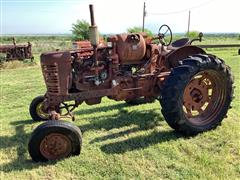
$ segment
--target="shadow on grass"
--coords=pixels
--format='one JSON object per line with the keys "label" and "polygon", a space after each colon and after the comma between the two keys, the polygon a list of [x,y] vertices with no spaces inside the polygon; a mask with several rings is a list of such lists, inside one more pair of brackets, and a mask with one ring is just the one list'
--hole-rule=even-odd
{"label": "shadow on grass", "polygon": [[159,110],[154,109],[152,110],[134,111],[129,112],[128,110],[123,109],[123,107],[129,106],[125,104],[127,103],[124,103],[115,105],[110,106],[98,107],[92,109],[82,110],[78,111],[78,114],[100,112],[104,111],[109,111],[114,109],[118,109],[118,112],[113,114],[114,115],[108,115],[89,118],[89,123],[84,125],[80,126],[81,131],[84,133],[85,131],[98,130],[102,129],[109,130],[116,128],[120,128],[125,126],[129,126],[134,124],[138,126],[141,130],[153,128],[154,127],[164,120],[160,112],[160,108]]}
{"label": "shadow on grass", "polygon": [[[26,143],[25,140],[27,140],[29,136],[24,130],[24,126],[28,124],[32,124],[33,121],[31,120],[22,120],[18,121],[9,123],[15,127],[15,135],[11,136],[1,136],[0,139],[0,149],[2,149],[10,147],[18,146],[22,145],[22,146]],[[20,153],[22,150],[19,149]]]}
{"label": "shadow on grass", "polygon": [[[79,114],[77,115],[86,114],[90,114],[98,112],[98,113],[101,112],[111,111],[117,109],[121,109],[125,107],[126,107],[130,106],[126,103],[119,103],[117,104],[116,104],[104,106],[97,107],[98,105],[93,105],[91,108],[87,109],[81,109],[74,112],[74,114]],[[93,106],[97,106],[95,107]]]}
{"label": "shadow on grass", "polygon": [[[159,110],[154,109],[152,110],[133,111],[129,112],[121,107],[126,107],[125,103],[117,105],[99,108],[100,111],[105,111],[116,108],[119,110],[117,114],[115,114],[108,116],[104,116],[90,119],[89,123],[81,126],[80,127],[83,133],[87,131],[104,129],[107,130],[135,125],[133,128],[125,130],[120,132],[114,133],[109,134],[105,136],[98,137],[89,142],[90,144],[105,141],[112,139],[116,139],[120,137],[128,135],[132,133],[135,133],[139,131],[152,129],[157,126],[162,126],[161,122],[165,120]],[[176,140],[181,137],[183,137],[182,135],[173,131],[165,131],[163,132],[154,132],[149,135],[145,135],[132,138],[128,138],[127,140],[106,144],[101,147],[101,150],[106,153],[114,154],[118,154],[143,148],[146,148],[154,144],[165,142],[165,141]],[[89,112],[84,111],[87,113],[93,113],[95,109],[94,109]]]}
{"label": "shadow on grass", "polygon": [[[134,128],[123,131],[106,136],[95,138],[91,143],[104,141],[108,139],[112,139],[132,133],[139,131],[151,129],[157,126],[161,126],[161,122],[164,120],[159,110],[154,109],[150,110],[134,111],[129,112],[122,108],[128,106],[124,103],[119,104],[101,107],[97,107],[90,109],[78,111],[79,114],[86,113],[90,113],[106,111],[115,109],[119,112],[112,115],[95,117],[90,118],[89,123],[81,126],[80,127],[83,133],[86,131],[106,129],[104,130],[110,130],[116,128],[127,127],[135,124]],[[40,166],[55,164],[58,161],[50,161],[46,163],[36,163],[28,159],[28,141],[31,135],[30,133],[26,133],[24,129],[25,126],[33,123],[33,120],[19,120],[21,121],[12,122],[11,125],[15,127],[15,135],[9,136],[4,136],[0,137],[0,149],[12,147],[16,147],[17,155],[17,159],[13,160],[12,162],[1,165],[0,168],[3,172],[18,171],[37,168]],[[141,136],[128,139],[124,141],[107,144],[102,146],[101,150],[106,153],[123,153],[127,151],[131,151],[135,149],[144,148],[149,146],[153,144],[159,143],[171,140],[175,140],[179,137],[176,133],[172,132],[158,132],[151,134],[147,136]]]}
{"label": "shadow on grass", "polygon": [[28,145],[28,141],[30,137],[30,134],[25,132],[24,127],[29,124],[33,124],[33,121],[29,119],[30,120],[21,120],[9,123],[15,127],[15,135],[9,136],[1,136],[0,139],[0,149],[10,148],[12,147],[16,147],[17,159],[14,159],[12,162],[1,165],[0,166],[0,170],[4,172],[17,171],[22,171],[22,170],[38,168],[39,166],[53,164],[56,162],[40,163],[36,163],[29,159],[27,159],[28,150],[27,149]]}
{"label": "shadow on grass", "polygon": [[165,141],[176,140],[181,137],[183,137],[182,135],[173,131],[165,131],[163,132],[154,132],[149,135],[141,136],[130,138],[126,140],[117,142],[110,143],[102,146],[101,149],[104,152],[110,154],[121,154],[126,152],[135,150],[140,149],[146,148],[152,145],[165,142]]}

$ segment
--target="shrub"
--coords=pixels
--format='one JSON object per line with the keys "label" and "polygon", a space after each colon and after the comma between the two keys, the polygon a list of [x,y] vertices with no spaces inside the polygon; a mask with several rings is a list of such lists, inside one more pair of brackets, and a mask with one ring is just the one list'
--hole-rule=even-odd
{"label": "shrub", "polygon": [[189,33],[186,33],[186,36],[192,39],[193,38],[197,38],[200,32],[198,31],[189,31]]}
{"label": "shrub", "polygon": [[[140,27],[135,26],[131,28],[129,28],[128,27],[127,32],[132,33],[138,33],[142,32],[142,28]],[[144,31],[148,36],[153,37],[153,32],[150,30],[145,28]]]}
{"label": "shrub", "polygon": [[81,40],[85,40],[89,39],[89,26],[90,26],[88,22],[84,20],[76,20],[78,21],[74,24],[72,24],[72,39],[75,41]]}

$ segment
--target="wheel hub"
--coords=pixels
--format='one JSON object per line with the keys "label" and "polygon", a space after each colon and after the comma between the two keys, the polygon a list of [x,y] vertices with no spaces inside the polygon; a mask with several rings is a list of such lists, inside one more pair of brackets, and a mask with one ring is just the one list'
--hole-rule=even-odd
{"label": "wheel hub", "polygon": [[209,102],[211,98],[209,95],[209,89],[212,87],[209,85],[205,84],[205,82],[198,79],[193,79],[187,86],[184,93],[184,105],[187,109],[188,110],[195,110],[199,112],[203,110],[202,108],[204,105],[204,104]]}
{"label": "wheel hub", "polygon": [[45,111],[43,107],[43,103],[39,103],[36,108],[36,111],[39,116],[44,119],[48,119],[49,118],[49,114]]}
{"label": "wheel hub", "polygon": [[48,135],[42,140],[42,141],[40,145],[40,151],[44,157],[50,160],[60,159],[66,157],[70,154],[72,148],[71,147],[71,143],[68,137],[62,134],[58,133],[52,133]]}
{"label": "wheel hub", "polygon": [[215,71],[211,70],[206,70],[198,73],[193,77],[187,85],[184,90],[183,97],[183,110],[190,123],[197,125],[203,125],[207,124],[216,119],[214,119],[222,108],[226,98],[225,93],[226,93],[225,88],[225,84],[224,79],[221,78],[219,73]]}
{"label": "wheel hub", "polygon": [[203,98],[202,92],[198,89],[194,88],[190,93],[191,96],[193,101],[196,103],[199,103]]}
{"label": "wheel hub", "polygon": [[212,95],[213,85],[208,74],[209,73],[203,72],[201,73],[192,79],[186,87],[184,91],[183,102],[183,104],[185,108],[187,117],[193,117],[203,115],[209,103],[211,103],[212,99]]}

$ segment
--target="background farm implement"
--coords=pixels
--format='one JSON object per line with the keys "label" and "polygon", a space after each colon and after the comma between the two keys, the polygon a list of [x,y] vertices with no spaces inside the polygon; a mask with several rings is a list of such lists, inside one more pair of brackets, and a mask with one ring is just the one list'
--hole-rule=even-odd
{"label": "background farm implement", "polygon": [[5,61],[20,60],[30,59],[32,62],[34,58],[32,54],[32,46],[30,42],[26,43],[28,44],[23,44],[17,45],[14,37],[13,40],[13,44],[11,45],[0,45],[1,62]]}

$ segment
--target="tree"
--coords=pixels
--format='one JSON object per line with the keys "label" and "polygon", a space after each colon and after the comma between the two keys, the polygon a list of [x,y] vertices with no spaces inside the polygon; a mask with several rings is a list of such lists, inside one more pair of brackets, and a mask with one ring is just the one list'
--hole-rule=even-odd
{"label": "tree", "polygon": [[193,38],[197,38],[198,37],[200,32],[198,31],[189,31],[189,34],[187,31],[186,35],[187,37],[193,39]]}
{"label": "tree", "polygon": [[90,26],[88,22],[85,20],[76,20],[78,21],[74,24],[72,24],[72,30],[73,40],[77,41],[78,40],[85,40],[89,39],[89,26]]}
{"label": "tree", "polygon": [[[137,33],[142,32],[142,28],[140,27],[135,26],[131,28],[129,28],[128,27],[127,32],[132,33]],[[150,30],[145,28],[144,31],[148,36],[153,37],[153,32]]]}

